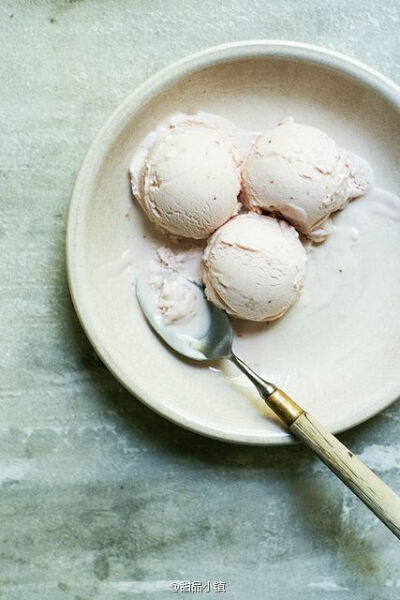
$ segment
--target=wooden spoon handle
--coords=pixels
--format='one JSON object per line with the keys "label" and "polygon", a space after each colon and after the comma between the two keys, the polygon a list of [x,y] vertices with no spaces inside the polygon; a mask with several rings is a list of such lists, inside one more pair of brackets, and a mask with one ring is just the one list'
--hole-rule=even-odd
{"label": "wooden spoon handle", "polygon": [[251,380],[266,403],[289,428],[291,432],[313,450],[319,457],[375,514],[400,540],[400,498],[378,477],[314,418],[295,402],[284,392],[271,383],[263,379],[240,359],[232,353],[230,358]]}
{"label": "wooden spoon handle", "polygon": [[[400,497],[392,490],[334,436],[328,431],[312,416],[298,407],[300,414],[294,419],[293,405],[297,406],[282,390],[276,390],[266,401],[274,411],[275,400],[279,407],[279,414],[286,422],[291,432],[313,450],[319,457],[375,514],[400,540]],[[281,410],[286,398],[288,403],[288,411]],[[283,417],[287,414],[287,420]]]}

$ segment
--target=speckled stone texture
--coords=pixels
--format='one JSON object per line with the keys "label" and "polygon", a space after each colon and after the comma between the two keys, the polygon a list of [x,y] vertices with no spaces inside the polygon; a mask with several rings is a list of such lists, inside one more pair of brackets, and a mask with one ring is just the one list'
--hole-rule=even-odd
{"label": "speckled stone texture", "polygon": [[[127,393],[99,362],[76,320],[66,285],[64,238],[69,197],[78,168],[92,138],[112,110],[136,86],[167,63],[204,47],[227,41],[255,38],[284,38],[315,43],[347,53],[399,80],[399,3],[392,0],[283,0],[265,1],[167,0],[40,0],[1,2],[0,169],[1,209],[0,220],[1,365],[0,492],[0,599],[13,600],[165,599],[175,597],[167,587],[172,580],[225,581],[227,591],[219,596],[230,599],[315,600],[333,599],[386,600],[400,598],[400,543],[306,450],[298,446],[281,449],[241,447],[203,439],[164,421]],[[396,404],[372,420],[341,437],[387,481],[400,492],[400,404]]]}

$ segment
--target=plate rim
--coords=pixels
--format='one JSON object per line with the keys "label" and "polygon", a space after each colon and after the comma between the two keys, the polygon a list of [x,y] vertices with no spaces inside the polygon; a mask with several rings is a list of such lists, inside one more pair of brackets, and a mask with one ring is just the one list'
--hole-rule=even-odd
{"label": "plate rim", "polygon": [[[86,304],[84,285],[84,266],[79,248],[83,241],[79,235],[83,222],[81,199],[90,188],[90,181],[99,163],[107,152],[103,141],[118,135],[133,112],[141,106],[144,101],[179,79],[201,69],[232,61],[259,58],[291,59],[314,63],[346,75],[379,93],[400,112],[400,86],[384,75],[360,61],[336,51],[305,43],[292,41],[260,39],[226,43],[204,49],[173,62],[150,77],[132,91],[118,106],[106,121],[92,142],[82,163],[74,184],[68,209],[66,239],[66,261],[68,285],[73,305],[83,330],[96,352],[115,378],[133,395],[151,409],[176,424],[196,433],[225,442],[267,446],[288,445],[296,442],[286,431],[265,435],[229,433],[207,425],[199,424],[156,400],[139,387],[127,382],[101,340]],[[396,401],[400,393],[400,384],[396,397],[384,397],[366,410],[360,410],[353,419],[342,419],[331,432],[339,433],[365,422]]]}

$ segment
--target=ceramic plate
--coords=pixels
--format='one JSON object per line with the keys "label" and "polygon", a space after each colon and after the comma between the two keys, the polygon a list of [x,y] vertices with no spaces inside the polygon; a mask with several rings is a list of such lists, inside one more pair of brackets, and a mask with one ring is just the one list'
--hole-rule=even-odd
{"label": "ceramic plate", "polygon": [[[168,350],[147,326],[134,295],[135,274],[156,241],[152,230],[131,197],[128,169],[133,152],[142,138],[170,113],[206,111],[226,117],[240,127],[255,130],[267,129],[289,114],[304,123],[322,128],[340,144],[365,157],[374,168],[377,185],[399,194],[400,94],[395,84],[361,63],[329,51],[297,43],[269,41],[235,43],[210,49],[180,61],[157,74],[133,92],[108,121],[95,140],[83,164],[74,189],[69,216],[67,242],[69,283],[73,301],[83,326],[98,354],[117,378],[142,401],[167,418],[194,431],[220,439],[252,444],[287,444],[292,440],[237,371],[222,363],[210,367],[185,361]],[[398,257],[400,253],[400,229],[395,199],[369,198],[357,200],[335,218],[336,234],[311,252],[307,280],[302,298],[284,318],[270,325],[255,325],[236,341],[236,351],[243,359],[293,396],[334,432],[354,426],[391,404],[399,395],[400,334]]]}

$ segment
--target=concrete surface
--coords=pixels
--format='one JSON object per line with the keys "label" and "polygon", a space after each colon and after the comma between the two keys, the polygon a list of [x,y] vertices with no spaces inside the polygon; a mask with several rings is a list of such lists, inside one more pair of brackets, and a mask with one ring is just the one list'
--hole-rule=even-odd
{"label": "concrete surface", "polygon": [[[0,501],[0,599],[13,600],[165,599],[175,597],[168,587],[171,581],[226,581],[225,599],[308,600],[334,598],[369,600],[396,599],[400,594],[399,542],[303,448],[267,449],[230,446],[200,438],[162,420],[129,395],[100,364],[78,324],[68,296],[64,262],[64,238],[68,201],[76,173],[90,141],[111,111],[138,84],[167,63],[203,47],[226,41],[265,37],[306,41],[343,51],[366,62],[399,81],[399,3],[391,0],[334,0],[216,1],[41,0],[1,2],[0,168],[1,204],[0,227],[1,354]],[[400,492],[400,404],[399,403],[342,438]]]}

